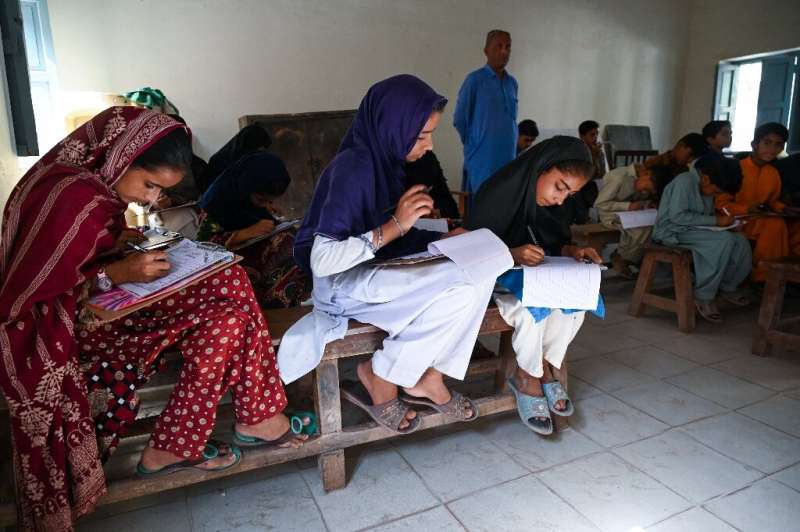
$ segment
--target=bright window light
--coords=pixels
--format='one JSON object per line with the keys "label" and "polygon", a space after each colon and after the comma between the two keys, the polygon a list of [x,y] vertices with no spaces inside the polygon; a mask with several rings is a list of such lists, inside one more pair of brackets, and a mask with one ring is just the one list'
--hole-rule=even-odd
{"label": "bright window light", "polygon": [[760,61],[740,65],[736,85],[735,110],[732,124],[733,134],[731,150],[735,152],[750,151],[753,133],[756,126],[758,102],[762,67],[762,63]]}

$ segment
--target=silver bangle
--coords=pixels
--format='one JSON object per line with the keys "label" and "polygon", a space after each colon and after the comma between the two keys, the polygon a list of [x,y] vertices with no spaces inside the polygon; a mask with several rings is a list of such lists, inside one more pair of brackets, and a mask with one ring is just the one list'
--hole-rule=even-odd
{"label": "silver bangle", "polygon": [[378,249],[382,248],[383,244],[383,235],[382,226],[378,226],[377,229],[377,239],[378,241],[376,249]]}
{"label": "silver bangle", "polygon": [[401,225],[398,220],[394,215],[391,215],[392,220],[393,220],[397,227],[400,233],[400,236],[403,237],[406,233],[406,232]]}

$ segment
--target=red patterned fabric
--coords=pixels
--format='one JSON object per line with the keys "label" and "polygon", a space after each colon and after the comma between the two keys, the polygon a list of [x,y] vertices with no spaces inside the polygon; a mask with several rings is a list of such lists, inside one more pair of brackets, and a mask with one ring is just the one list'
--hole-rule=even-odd
{"label": "red patterned fabric", "polygon": [[0,255],[0,384],[11,414],[19,526],[22,530],[70,530],[75,519],[91,511],[106,488],[87,396],[87,384],[80,371],[74,329],[79,301],[87,294],[88,282],[97,270],[96,258],[114,247],[125,205],[112,189],[133,161],[159,138],[183,125],[160,113],[129,107],[114,107],[104,111],[56,145],[24,176],[12,192],[4,211]]}

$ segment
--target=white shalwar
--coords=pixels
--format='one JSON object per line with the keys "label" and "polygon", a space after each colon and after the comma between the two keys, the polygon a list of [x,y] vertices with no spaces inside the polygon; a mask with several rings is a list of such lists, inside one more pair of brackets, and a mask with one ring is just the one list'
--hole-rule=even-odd
{"label": "white shalwar", "polygon": [[291,382],[316,367],[321,359],[327,343],[345,337],[349,318],[374,325],[388,333],[381,349],[375,352],[372,361],[374,374],[402,387],[413,387],[428,368],[432,367],[453,378],[463,380],[497,276],[503,271],[497,271],[483,279],[472,280],[453,262],[447,259],[415,266],[389,267],[370,267],[361,263],[374,257],[370,232],[341,242],[316,235],[311,254],[311,265],[314,283],[313,293],[314,311],[293,325],[281,340],[278,357],[282,380]]}
{"label": "white shalwar", "polygon": [[582,325],[585,317],[585,311],[566,313],[559,309],[553,309],[547,317],[537,323],[530,312],[516,296],[509,294],[494,294],[494,300],[503,319],[513,328],[512,343],[516,356],[518,367],[530,375],[539,378],[543,376],[543,363],[545,359],[553,366],[560,369],[568,348]]}

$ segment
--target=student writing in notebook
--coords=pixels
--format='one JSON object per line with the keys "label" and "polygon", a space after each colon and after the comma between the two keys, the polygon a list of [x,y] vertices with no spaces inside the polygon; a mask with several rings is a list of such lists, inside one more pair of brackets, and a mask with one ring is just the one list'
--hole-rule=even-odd
{"label": "student writing in notebook", "polygon": [[[536,145],[496,173],[480,189],[466,223],[468,229],[489,228],[508,245],[517,265],[531,266],[539,265],[546,255],[572,256],[577,261],[603,262],[595,250],[571,245],[569,217],[561,205],[571,196],[577,193],[590,179],[594,170],[589,148],[580,140],[574,137],[558,136]],[[512,343],[517,356],[518,368],[509,382],[517,397],[518,412],[523,423],[538,434],[550,434],[553,430],[551,414],[569,416],[575,410],[564,388],[553,376],[549,364],[560,369],[570,343],[583,323],[585,312],[560,309],[526,308],[521,304],[522,270],[511,270],[497,281],[512,293],[494,297],[503,318],[514,328]],[[603,314],[602,302],[598,301],[598,314]]]}
{"label": "student writing in notebook", "polygon": [[644,246],[650,239],[653,227],[622,228],[616,213],[655,208],[658,197],[674,175],[668,166],[655,166],[649,169],[642,164],[634,164],[612,170],[606,174],[595,204],[601,223],[609,227],[620,229],[620,245],[611,257],[614,269],[624,277],[630,279],[634,277],[631,266],[640,264],[643,257]]}
{"label": "student writing in notebook", "polygon": [[799,235],[791,235],[785,218],[779,217],[758,215],[770,213],[782,213],[786,205],[781,201],[782,189],[780,176],[777,170],[772,164],[784,148],[788,135],[788,129],[779,123],[765,123],[755,129],[751,155],[739,162],[743,178],[741,189],[735,194],[723,194],[717,197],[716,206],[720,211],[737,216],[750,215],[744,228],[744,234],[753,244],[753,264],[752,279],[756,282],[764,282],[766,278],[766,269],[761,266],[761,261],[800,253],[800,246],[797,240]]}
{"label": "student writing in notebook", "polygon": [[675,175],[685,172],[689,170],[689,164],[706,153],[709,149],[702,135],[698,133],[688,133],[678,140],[672,149],[658,155],[652,156],[645,161],[645,166],[650,167],[663,165],[669,166]]}
{"label": "student writing in notebook", "polygon": [[[326,343],[344,337],[349,318],[374,325],[389,333],[380,350],[357,368],[359,383],[343,386],[343,396],[364,410],[378,423],[397,433],[408,433],[418,428],[419,420],[409,404],[425,403],[453,420],[470,421],[479,415],[474,403],[444,386],[443,375],[462,380],[499,270],[486,273],[483,278],[472,279],[448,259],[410,267],[372,267],[365,263],[375,257],[389,258],[425,250],[430,242],[441,239],[444,234],[412,228],[415,221],[431,212],[434,203],[421,184],[405,190],[404,164],[415,160],[433,148],[432,135],[439,122],[447,100],[421,80],[410,75],[397,75],[373,85],[365,96],[336,156],[320,176],[308,211],[295,243],[295,258],[314,278],[314,312],[296,323],[282,338],[278,360],[285,380],[290,381],[313,369],[320,362]],[[398,386],[403,388],[404,403],[398,397]]]}
{"label": "student writing in notebook", "polygon": [[198,205],[203,211],[203,220],[198,231],[198,240],[210,241],[234,250],[243,257],[242,264],[250,278],[258,300],[262,308],[276,308],[296,306],[310,297],[311,279],[298,267],[293,258],[293,248],[296,231],[295,227],[289,228],[257,242],[241,247],[252,239],[272,233],[281,222],[276,216],[280,213],[280,202],[290,184],[289,173],[279,157],[264,151],[257,151],[244,156],[220,175],[202,197]]}
{"label": "student writing in notebook", "polygon": [[752,260],[750,246],[743,234],[738,231],[709,231],[698,226],[729,226],[735,219],[731,216],[715,211],[714,205],[715,197],[724,194],[735,194],[741,186],[742,178],[738,162],[716,153],[709,153],[696,161],[694,168],[676,177],[665,189],[660,201],[656,223],[653,233],[653,240],[668,245],[677,245],[692,250],[696,310],[706,320],[716,323],[723,321],[714,299],[719,297],[737,306],[749,305],[749,300],[738,292],[739,286],[750,272]]}
{"label": "student writing in notebook", "polygon": [[[247,444],[298,445],[303,441],[290,432],[289,421],[282,413],[286,403],[268,330],[243,269],[233,266],[121,320],[99,326],[79,312],[81,302],[92,294],[126,281],[146,281],[163,275],[169,267],[161,253],[134,253],[123,259],[115,253],[126,238],[123,213],[129,202],[153,202],[162,190],[178,182],[192,162],[188,129],[166,115],[132,107],[112,107],[90,120],[44,155],[14,188],[4,212],[0,253],[0,343],[5,362],[0,370],[0,386],[10,407],[15,459],[22,481],[17,483],[20,529],[70,530],[74,520],[91,511],[106,487],[100,456],[107,458],[127,420],[135,418],[138,402],[134,390],[150,376],[161,352],[172,345],[179,348],[185,360],[179,378],[140,458],[139,474],[150,475],[181,469],[220,470],[237,465],[242,452],[235,446],[209,440],[215,421],[217,403],[225,392],[232,391],[237,431]],[[92,420],[87,385],[108,403],[98,417]],[[91,362],[88,374],[81,374],[81,360]]]}

